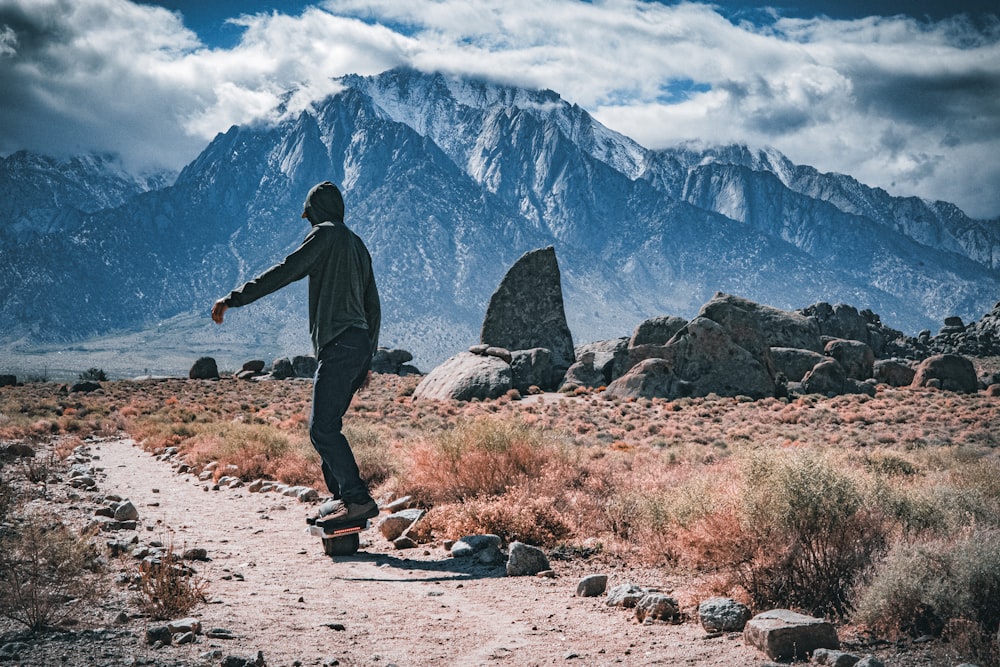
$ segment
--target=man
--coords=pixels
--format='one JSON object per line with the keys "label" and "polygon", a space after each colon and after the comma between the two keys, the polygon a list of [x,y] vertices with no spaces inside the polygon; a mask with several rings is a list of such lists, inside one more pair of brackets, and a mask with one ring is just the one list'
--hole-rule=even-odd
{"label": "man", "polygon": [[302,217],[313,225],[302,244],[281,262],[216,302],[212,309],[212,320],[221,325],[227,308],[246,305],[304,277],[309,276],[309,328],[318,364],[314,382],[312,411],[309,429],[311,442],[321,457],[324,480],[334,500],[321,506],[317,519],[325,523],[353,522],[375,517],[379,510],[359,472],[352,450],[341,430],[343,417],[356,391],[369,383],[371,360],[377,347],[381,316],[379,297],[372,269],[371,257],[363,241],[344,224],[344,203],[339,189],[328,180],[313,187],[306,198]]}

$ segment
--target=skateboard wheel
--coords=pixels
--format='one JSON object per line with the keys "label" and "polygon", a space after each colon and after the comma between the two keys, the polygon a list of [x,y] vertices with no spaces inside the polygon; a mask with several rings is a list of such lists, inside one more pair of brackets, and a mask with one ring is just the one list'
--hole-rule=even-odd
{"label": "skateboard wheel", "polygon": [[358,533],[354,533],[348,535],[330,538],[323,538],[324,553],[329,556],[345,556],[354,554],[358,551],[360,544],[360,538]]}

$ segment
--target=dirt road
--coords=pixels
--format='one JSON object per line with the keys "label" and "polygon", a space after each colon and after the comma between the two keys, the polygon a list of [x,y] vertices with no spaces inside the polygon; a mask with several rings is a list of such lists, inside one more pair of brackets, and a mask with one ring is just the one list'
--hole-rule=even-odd
{"label": "dirt road", "polygon": [[158,460],[126,440],[110,440],[92,445],[100,490],[130,499],[140,512],[139,540],[172,543],[176,551],[197,546],[206,549],[211,561],[195,564],[200,576],[209,580],[208,603],[194,610],[204,629],[226,628],[239,638],[231,640],[201,638],[198,644],[136,649],[146,661],[219,664],[217,652],[252,658],[261,650],[268,665],[326,665],[423,666],[580,664],[585,665],[764,665],[764,656],[731,635],[708,639],[698,623],[639,625],[628,611],[605,606],[603,598],[576,598],[576,584],[583,575],[609,573],[609,586],[629,581],[670,591],[654,572],[553,560],[556,578],[506,577],[502,567],[481,565],[450,557],[441,546],[398,551],[374,529],[363,533],[359,554],[333,559],[324,555],[320,541],[305,534],[305,518],[314,507],[274,493],[251,493],[244,488],[214,490],[191,474],[176,474],[170,462]]}

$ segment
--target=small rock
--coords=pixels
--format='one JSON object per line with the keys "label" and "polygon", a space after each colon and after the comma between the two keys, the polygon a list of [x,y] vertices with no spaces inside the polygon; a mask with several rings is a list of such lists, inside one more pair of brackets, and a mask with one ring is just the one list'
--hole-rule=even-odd
{"label": "small rock", "polygon": [[139,515],[137,510],[132,502],[128,500],[124,500],[115,507],[114,514],[115,520],[123,522],[126,521],[134,521],[138,519]]}
{"label": "small rock", "polygon": [[76,488],[92,488],[96,486],[96,481],[88,475],[82,475],[71,478],[70,485]]}
{"label": "small rock", "polygon": [[709,632],[739,632],[743,630],[746,623],[751,617],[751,612],[748,607],[730,598],[716,597],[702,601],[699,607],[699,619],[704,629]]}
{"label": "small rock", "polygon": [[383,518],[378,524],[379,530],[385,539],[392,542],[401,536],[415,523],[424,516],[425,511],[421,509],[405,509],[393,513]]}
{"label": "small rock", "polygon": [[532,576],[544,570],[551,569],[547,558],[540,548],[515,541],[509,545],[509,555],[507,565],[507,576]]}
{"label": "small rock", "polygon": [[195,547],[193,548],[188,548],[183,552],[182,557],[185,560],[208,561],[208,551],[204,548]]}
{"label": "small rock", "polygon": [[823,648],[818,648],[813,652],[812,659],[813,664],[831,667],[852,667],[858,663],[860,659],[859,657],[842,651]]}
{"label": "small rock", "polygon": [[386,504],[383,509],[391,514],[408,508],[412,500],[412,496],[403,496]]}
{"label": "small rock", "polygon": [[184,632],[177,635],[174,639],[174,643],[178,645],[193,643],[196,641],[196,637],[195,633],[191,632]]}
{"label": "small rock", "polygon": [[162,645],[169,645],[171,642],[172,635],[169,628],[163,624],[162,626],[152,626],[147,628],[146,633],[146,642],[150,645],[155,645],[158,641]]}
{"label": "small rock", "polygon": [[454,543],[450,549],[450,553],[455,557],[468,557],[490,546],[492,546],[499,549],[502,544],[501,538],[496,535],[487,534],[483,535],[474,535],[464,537]]}
{"label": "small rock", "polygon": [[400,550],[407,549],[415,548],[419,545],[413,539],[408,536],[404,535],[393,540],[393,544],[395,548]]}
{"label": "small rock", "polygon": [[236,635],[231,630],[223,628],[212,628],[205,633],[206,637],[214,639],[237,639]]}
{"label": "small rock", "polygon": [[485,565],[496,565],[501,563],[505,560],[505,556],[500,549],[494,546],[487,546],[475,554],[476,560]]}
{"label": "small rock", "polygon": [[606,602],[607,606],[619,606],[625,608],[634,608],[638,602],[647,592],[645,589],[631,583],[624,583],[609,589]]}
{"label": "small rock", "polygon": [[179,619],[166,624],[172,634],[178,634],[188,632],[199,634],[201,631],[201,624],[199,620],[191,617]]}
{"label": "small rock", "polygon": [[873,655],[869,654],[861,659],[859,662],[855,663],[855,667],[885,667],[885,664],[877,657]]}
{"label": "small rock", "polygon": [[636,617],[639,622],[654,621],[658,620],[665,621],[676,619],[679,613],[679,606],[677,600],[661,593],[647,593],[636,603]]}
{"label": "small rock", "polygon": [[580,597],[593,597],[601,595],[606,591],[608,578],[607,574],[596,574],[585,577],[579,581],[576,591],[576,595]]}

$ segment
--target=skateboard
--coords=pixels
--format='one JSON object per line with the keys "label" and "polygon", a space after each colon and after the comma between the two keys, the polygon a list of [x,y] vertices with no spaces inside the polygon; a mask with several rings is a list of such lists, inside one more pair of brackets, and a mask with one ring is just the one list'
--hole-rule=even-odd
{"label": "skateboard", "polygon": [[325,554],[332,557],[352,555],[358,551],[360,544],[360,532],[369,528],[370,522],[367,518],[359,521],[338,523],[326,523],[322,521],[307,520],[309,524],[307,531],[310,535],[321,537]]}

